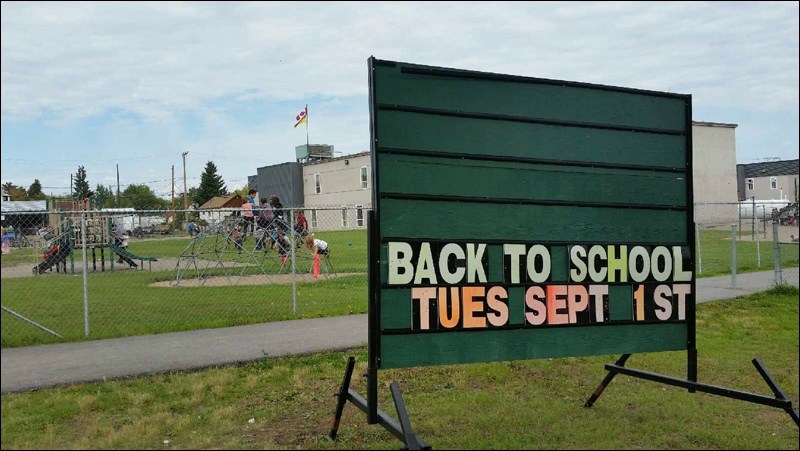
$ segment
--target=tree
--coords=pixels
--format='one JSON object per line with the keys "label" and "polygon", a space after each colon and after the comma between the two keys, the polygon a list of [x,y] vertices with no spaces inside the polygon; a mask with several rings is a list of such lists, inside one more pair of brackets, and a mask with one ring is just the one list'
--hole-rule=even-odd
{"label": "tree", "polygon": [[19,186],[15,185],[11,182],[7,182],[2,185],[3,190],[9,195],[12,201],[21,201],[28,200],[28,195],[25,189]]}
{"label": "tree", "polygon": [[215,196],[226,195],[227,193],[227,189],[223,181],[221,176],[217,174],[217,168],[212,161],[208,161],[204,171],[201,177],[201,182],[192,200],[199,206],[202,205]]}
{"label": "tree", "polygon": [[241,196],[242,198],[246,197],[249,192],[250,188],[246,183],[245,185],[240,188],[235,190],[232,194],[237,194]]}
{"label": "tree", "polygon": [[83,166],[79,166],[77,173],[74,180],[74,187],[73,192],[76,199],[81,200],[87,197],[90,191],[90,186],[87,180],[87,177],[85,169]]}
{"label": "tree", "polygon": [[112,208],[117,207],[115,198],[114,193],[111,187],[106,187],[98,183],[95,190],[95,192],[99,198],[97,199],[102,198],[103,206],[105,208]]}
{"label": "tree", "polygon": [[30,186],[27,191],[28,197],[33,200],[42,200],[47,199],[45,195],[42,191],[41,182],[36,178]]}
{"label": "tree", "polygon": [[166,201],[156,196],[151,189],[151,188],[146,185],[131,184],[127,186],[125,190],[121,194],[121,206],[129,206],[138,210],[161,209],[165,207]]}

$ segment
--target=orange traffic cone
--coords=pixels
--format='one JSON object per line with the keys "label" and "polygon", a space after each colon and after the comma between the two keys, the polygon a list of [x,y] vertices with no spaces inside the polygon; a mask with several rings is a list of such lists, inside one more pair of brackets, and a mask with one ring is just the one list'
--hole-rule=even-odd
{"label": "orange traffic cone", "polygon": [[320,271],[320,257],[319,253],[314,255],[313,270],[313,275],[315,279],[317,279],[319,275]]}

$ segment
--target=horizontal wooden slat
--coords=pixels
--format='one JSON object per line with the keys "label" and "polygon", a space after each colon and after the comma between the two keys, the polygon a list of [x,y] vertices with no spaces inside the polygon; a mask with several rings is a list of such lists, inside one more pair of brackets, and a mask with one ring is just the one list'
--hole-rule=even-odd
{"label": "horizontal wooden slat", "polygon": [[379,234],[385,238],[432,238],[472,240],[517,240],[533,242],[561,241],[566,242],[590,242],[685,243],[687,239],[687,211],[672,211],[533,205],[520,205],[425,201],[411,201],[384,199],[381,203]]}
{"label": "horizontal wooden slat", "polygon": [[377,156],[383,170],[379,181],[381,193],[399,193],[421,195],[435,195],[553,201],[674,206],[686,206],[686,183],[684,174],[647,171],[638,171],[615,169],[605,169],[483,161],[455,160],[390,154]]}
{"label": "horizontal wooden slat", "polygon": [[399,335],[381,335],[381,369],[401,367],[531,359],[591,355],[616,355],[626,353],[653,352],[686,349],[686,324],[678,323],[617,325],[503,330],[490,330],[474,332],[458,332]]}
{"label": "horizontal wooden slat", "polygon": [[400,68],[378,67],[375,74],[376,94],[379,104],[387,104],[526,117],[659,129],[685,132],[686,103],[683,99],[550,84],[538,84],[534,82],[519,82],[446,77],[402,73]]}
{"label": "horizontal wooden slat", "polygon": [[494,156],[511,158],[576,161],[685,169],[685,137],[679,136],[592,129],[465,118],[459,118],[394,111],[378,111],[378,149],[393,148],[432,152]]}

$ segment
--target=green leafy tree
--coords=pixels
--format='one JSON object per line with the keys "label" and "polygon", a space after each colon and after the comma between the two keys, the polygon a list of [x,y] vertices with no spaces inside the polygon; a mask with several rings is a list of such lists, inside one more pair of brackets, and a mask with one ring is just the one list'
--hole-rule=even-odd
{"label": "green leafy tree", "polygon": [[240,188],[235,190],[232,194],[237,194],[241,196],[242,198],[246,197],[249,192],[250,188],[246,183],[245,185]]}
{"label": "green leafy tree", "polygon": [[145,185],[132,184],[127,186],[121,194],[121,198],[120,207],[132,207],[138,210],[161,209],[165,207],[165,201],[154,194],[151,188]]}
{"label": "green leafy tree", "polygon": [[103,200],[103,208],[113,208],[117,207],[116,200],[114,193],[111,187],[107,187],[100,184],[97,184],[95,191],[99,199],[101,196]]}
{"label": "green leafy tree", "polygon": [[73,188],[73,192],[76,198],[80,200],[86,198],[90,191],[90,187],[85,169],[83,166],[79,166],[77,173],[74,180]]}
{"label": "green leafy tree", "polygon": [[19,186],[15,185],[11,182],[7,182],[2,185],[4,191],[10,196],[12,201],[23,201],[29,199],[28,194],[25,189]]}
{"label": "green leafy tree", "polygon": [[217,167],[212,161],[208,161],[204,171],[201,177],[200,185],[196,191],[193,200],[198,206],[202,205],[215,196],[226,195],[227,193],[227,188],[224,183],[221,176],[217,174]]}
{"label": "green leafy tree", "polygon": [[46,195],[42,191],[41,182],[36,178],[30,186],[27,191],[28,197],[33,200],[42,200],[46,199]]}

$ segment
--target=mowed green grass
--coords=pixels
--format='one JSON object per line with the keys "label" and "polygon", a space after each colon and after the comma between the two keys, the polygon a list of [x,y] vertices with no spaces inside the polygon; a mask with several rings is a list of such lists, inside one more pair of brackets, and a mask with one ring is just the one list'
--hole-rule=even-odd
{"label": "mowed green grass", "polygon": [[[783,410],[686,390],[618,375],[591,410],[581,406],[606,374],[602,367],[619,356],[598,356],[379,371],[380,408],[396,418],[387,383],[399,381],[414,431],[435,449],[798,449],[798,427]],[[240,367],[228,367],[193,373],[178,373],[113,382],[85,384],[2,397],[2,449],[176,449],[400,449],[401,444],[377,425],[367,426],[363,412],[347,404],[336,443],[327,439],[336,400],[333,396],[341,382],[348,353],[330,353],[297,358],[267,359]],[[795,405],[798,401],[798,291],[792,288],[698,306],[699,381],[706,383],[768,395],[772,393],[749,361],[758,356]],[[666,352],[634,355],[626,366],[685,378],[686,352]],[[358,360],[351,387],[365,395],[366,351],[353,351]]]}
{"label": "mowed green grass", "polygon": [[[700,246],[697,252],[702,260],[696,258],[697,270],[697,277],[706,277],[731,273],[732,252],[731,239],[731,232],[722,230],[700,230]],[[742,273],[774,269],[773,243],[771,239],[767,241],[762,241],[758,244],[752,241],[737,241],[736,246],[737,273]],[[781,266],[785,268],[798,266],[800,261],[800,249],[797,244],[781,244],[780,248],[781,256]],[[761,257],[760,267],[758,263],[759,252]]]}
{"label": "mowed green grass", "polygon": [[[319,232],[319,237],[329,242],[332,252],[331,260],[336,272],[362,274],[308,283],[299,283],[296,299],[296,315],[292,312],[293,302],[290,284],[244,285],[217,287],[151,287],[152,282],[175,279],[175,271],[134,271],[94,272],[89,274],[90,339],[108,338],[248,324],[299,318],[343,315],[367,312],[366,247],[366,230]],[[3,313],[2,346],[19,346],[81,340],[85,339],[83,321],[83,288],[81,275],[48,274],[42,276],[4,279],[0,289],[4,305],[63,335],[61,340]],[[702,276],[725,274],[730,271],[730,237],[728,232],[701,230]],[[175,259],[191,243],[188,237],[132,241],[128,249],[136,255]],[[766,243],[761,246],[762,268],[756,266],[755,242],[738,242],[739,272],[772,269],[772,247]],[[798,266],[798,246],[783,245],[782,260],[785,267]],[[15,251],[2,257],[4,267],[9,260],[19,265],[20,259],[28,259],[31,267],[40,256],[31,253]],[[310,254],[305,248],[297,249],[299,272],[308,272],[311,264]],[[269,271],[277,274],[279,265],[273,250],[265,264]],[[242,259],[242,255],[230,249],[220,256],[226,262]],[[80,265],[81,252],[76,252],[76,265]],[[193,277],[191,270],[183,277]],[[258,273],[254,268],[245,273]],[[250,237],[249,246],[255,245]]]}
{"label": "mowed green grass", "polygon": [[[331,261],[337,273],[358,273],[354,275],[321,279],[311,282],[298,282],[297,300],[293,300],[291,283],[252,285],[187,287],[162,287],[150,286],[153,282],[175,280],[175,271],[137,271],[97,272],[88,274],[89,298],[90,339],[96,339],[248,324],[302,318],[346,315],[367,312],[367,277],[363,272],[366,259],[366,235],[362,232],[329,232],[325,237],[332,250]],[[3,313],[2,345],[7,347],[84,340],[83,279],[81,275],[48,274],[43,276],[4,279],[0,289],[3,305],[63,335],[60,339]],[[172,252],[168,248],[186,247],[171,242],[179,240],[156,240],[138,243],[150,246],[142,251],[131,246],[131,252],[142,255]],[[273,251],[265,266],[276,274],[280,265]],[[305,265],[302,269],[306,273],[310,267],[310,252],[300,248],[297,253],[306,253],[298,261]],[[258,269],[250,267],[244,274],[261,274]],[[234,252],[228,252],[226,257],[232,259],[240,257]],[[193,277],[192,271],[188,271],[185,277]],[[293,314],[293,301],[297,312]]]}

